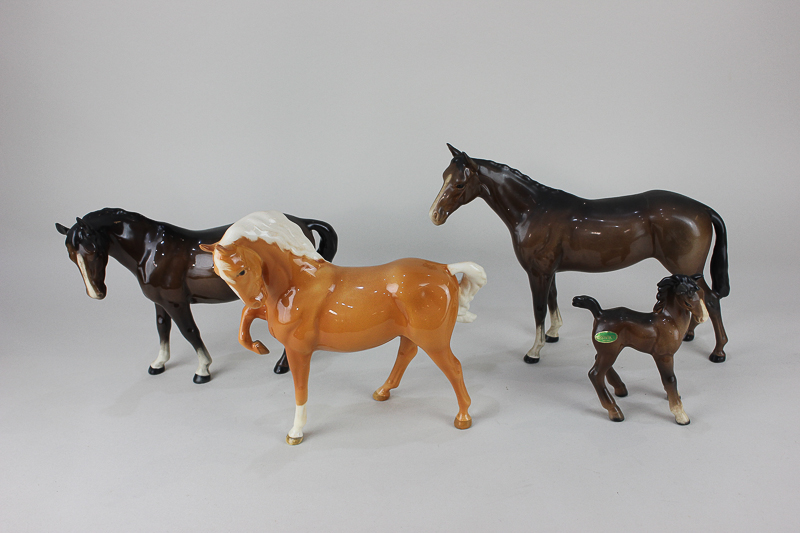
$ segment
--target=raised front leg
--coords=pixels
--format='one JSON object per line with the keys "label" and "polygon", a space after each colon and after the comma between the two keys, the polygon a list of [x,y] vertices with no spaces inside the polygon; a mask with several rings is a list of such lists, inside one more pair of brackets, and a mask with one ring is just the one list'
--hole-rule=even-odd
{"label": "raised front leg", "polygon": [[532,364],[539,362],[540,352],[545,343],[544,321],[546,315],[549,290],[552,282],[552,276],[546,276],[529,273],[529,279],[533,298],[534,316],[536,329],[535,336],[535,341],[532,347],[522,359],[527,363]]}
{"label": "raised front leg", "polygon": [[[253,341],[250,332],[251,325],[254,319],[258,318],[265,319],[263,309],[252,309],[245,305],[242,313],[239,332],[239,343],[247,349],[259,354],[264,355],[270,352],[261,341]],[[275,374],[283,374],[289,371],[289,367],[286,357],[285,349],[273,369]]]}
{"label": "raised front leg", "polygon": [[286,352],[292,374],[295,390],[296,408],[294,422],[292,427],[286,437],[286,442],[291,445],[295,445],[300,444],[303,440],[303,428],[306,424],[307,416],[306,406],[308,398],[308,381],[310,366],[311,353],[305,354],[288,349],[287,348]]}
{"label": "raised front leg", "polygon": [[400,344],[395,364],[389,376],[384,384],[373,393],[373,399],[380,401],[388,400],[390,396],[390,391],[398,386],[407,367],[417,353],[418,349],[417,345],[415,344],[406,337],[401,336]]}
{"label": "raised front leg", "polygon": [[559,338],[558,332],[563,323],[563,321],[557,303],[557,292],[555,278],[554,274],[549,291],[548,298],[548,305],[550,320],[550,327],[545,334],[545,342],[552,343],[558,342]]}
{"label": "raised front leg", "polygon": [[683,408],[680,396],[677,389],[677,381],[674,372],[674,367],[673,354],[668,355],[653,355],[655,361],[662,379],[662,383],[668,396],[670,410],[674,416],[676,421],[680,425],[688,425],[690,421]]}
{"label": "raised front leg", "polygon": [[197,370],[193,379],[194,383],[200,384],[210,382],[210,374],[208,369],[212,360],[206,348],[201,339],[199,331],[194,321],[189,304],[182,304],[175,309],[171,310],[170,315],[184,337],[192,346],[195,350],[197,354],[199,362]]}
{"label": "raised front leg", "polygon": [[155,360],[149,367],[148,372],[152,375],[157,375],[163,373],[165,369],[165,363],[170,359],[170,346],[169,341],[172,319],[163,307],[155,303],[157,323],[157,326],[160,342],[159,354]]}
{"label": "raised front leg", "polygon": [[697,283],[703,291],[704,302],[708,311],[709,317],[714,328],[716,343],[714,348],[708,359],[713,362],[720,363],[726,361],[726,355],[724,351],[724,347],[728,341],[721,315],[720,299],[708,286],[702,277]]}

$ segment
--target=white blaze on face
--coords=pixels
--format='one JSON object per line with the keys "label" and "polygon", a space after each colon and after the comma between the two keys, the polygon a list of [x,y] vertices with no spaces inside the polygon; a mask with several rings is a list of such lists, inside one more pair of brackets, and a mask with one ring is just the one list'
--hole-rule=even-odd
{"label": "white blaze on face", "polygon": [[434,224],[438,224],[434,217],[436,209],[443,195],[445,190],[448,186],[453,177],[452,173],[446,176],[442,187],[440,191],[432,205],[429,211],[429,217]]}
{"label": "white blaze on face", "polygon": [[77,254],[76,259],[79,269],[81,273],[86,287],[87,293],[91,298],[96,299],[101,299],[101,297],[97,291],[94,285],[91,281],[88,275],[87,268],[83,257],[79,254]]}

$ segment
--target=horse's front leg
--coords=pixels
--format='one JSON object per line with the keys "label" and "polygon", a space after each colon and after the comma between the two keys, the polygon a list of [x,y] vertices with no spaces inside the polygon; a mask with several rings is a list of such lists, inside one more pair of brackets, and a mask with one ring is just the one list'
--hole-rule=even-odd
{"label": "horse's front leg", "polygon": [[545,341],[549,343],[558,342],[559,338],[558,332],[563,323],[563,321],[557,303],[557,292],[555,280],[555,274],[553,277],[548,296],[548,306],[550,318],[550,327],[545,334]]}
{"label": "horse's front leg", "polygon": [[157,375],[164,372],[166,363],[170,357],[170,346],[169,341],[172,319],[163,307],[159,304],[155,304],[157,319],[157,326],[160,342],[159,354],[153,363],[149,367],[148,372],[152,375]]}
{"label": "horse's front leg", "polygon": [[199,331],[194,321],[189,304],[185,303],[180,305],[170,313],[172,318],[184,337],[192,346],[196,351],[199,361],[198,367],[193,379],[194,383],[201,384],[210,381],[210,374],[208,368],[212,362],[212,360],[204,344],[201,339]]}
{"label": "horse's front leg", "polygon": [[676,421],[680,425],[687,425],[691,422],[683,408],[681,398],[677,389],[677,381],[674,372],[674,362],[673,355],[654,355],[653,356],[662,379],[662,383],[668,396],[670,410],[674,416]]}
{"label": "horse's front leg", "polygon": [[305,426],[307,418],[308,383],[310,364],[311,352],[306,354],[290,349],[286,349],[286,353],[293,379],[295,391],[296,407],[294,422],[292,427],[286,437],[286,442],[291,445],[295,445],[300,444],[303,440],[303,427]]}
{"label": "horse's front leg", "polygon": [[530,284],[533,298],[534,316],[536,329],[534,346],[527,353],[523,359],[526,363],[533,364],[539,362],[540,352],[545,343],[544,322],[547,310],[548,293],[552,282],[553,274],[548,276],[534,273],[529,273]]}
{"label": "horse's front leg", "polygon": [[[239,333],[239,342],[245,348],[261,355],[269,354],[269,351],[261,341],[253,341],[250,332],[251,324],[255,318],[260,318],[265,319],[263,309],[252,309],[245,306],[242,312]],[[284,350],[273,370],[275,374],[283,374],[289,371],[289,367],[286,357],[286,351]]]}

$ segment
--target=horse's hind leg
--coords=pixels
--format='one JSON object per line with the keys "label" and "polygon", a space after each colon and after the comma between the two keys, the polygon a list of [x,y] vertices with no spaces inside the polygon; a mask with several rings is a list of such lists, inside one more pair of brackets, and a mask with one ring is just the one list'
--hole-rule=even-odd
{"label": "horse's hind leg", "polygon": [[201,339],[199,331],[194,321],[189,304],[182,304],[176,309],[172,311],[171,316],[177,326],[186,340],[192,345],[197,354],[199,362],[198,367],[193,379],[194,383],[200,384],[210,382],[210,374],[208,368],[212,362],[212,360],[204,344]]}
{"label": "horse's hind leg", "polygon": [[165,363],[170,359],[170,346],[169,341],[172,319],[163,307],[159,304],[155,304],[157,319],[157,326],[160,342],[159,354],[155,360],[149,367],[148,372],[152,375],[157,375],[163,373],[165,369]]}
{"label": "horse's hind leg", "polygon": [[450,382],[454,389],[458,401],[459,411],[454,421],[455,427],[459,429],[466,429],[472,426],[472,419],[468,412],[471,401],[464,383],[462,368],[460,362],[454,355],[448,345],[446,348],[437,350],[433,349],[426,351],[435,364],[441,369]]}
{"label": "horse's hind leg", "polygon": [[563,321],[557,303],[557,292],[555,280],[555,276],[554,274],[548,296],[548,306],[550,318],[550,327],[545,334],[545,342],[552,343],[557,342],[559,339],[558,331],[563,324]]}
{"label": "horse's hind leg", "polygon": [[668,395],[670,410],[675,417],[676,422],[680,425],[686,425],[690,423],[689,417],[685,412],[683,408],[680,396],[677,390],[677,381],[674,372],[674,367],[673,354],[668,355],[653,356],[661,376],[663,386]]}
{"label": "horse's hind leg", "polygon": [[[602,406],[608,411],[609,418],[613,421],[619,422],[624,420],[624,416],[605,386],[605,381],[613,365],[616,360],[620,350],[612,348],[607,348],[598,351],[595,359],[595,363],[588,373],[589,378],[595,389]],[[613,376],[608,380],[613,383]],[[619,379],[615,372],[612,373]]]}
{"label": "horse's hind leg", "polygon": [[708,311],[709,317],[714,329],[716,342],[715,346],[709,358],[712,362],[719,363],[726,361],[726,355],[724,351],[724,347],[728,341],[721,315],[720,298],[708,286],[704,279],[701,278],[697,283],[703,291],[704,302]]}
{"label": "horse's hind leg", "polygon": [[418,349],[417,345],[406,337],[401,336],[400,344],[396,361],[394,366],[389,376],[384,384],[373,393],[373,398],[378,401],[384,401],[390,398],[390,391],[398,386],[407,367],[417,353]]}

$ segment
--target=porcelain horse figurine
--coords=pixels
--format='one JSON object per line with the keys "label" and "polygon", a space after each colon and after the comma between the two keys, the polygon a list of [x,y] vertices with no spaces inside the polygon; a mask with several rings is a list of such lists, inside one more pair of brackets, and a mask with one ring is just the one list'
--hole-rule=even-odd
{"label": "porcelain horse figurine", "polygon": [[[713,291],[701,277],[698,282],[715,331],[716,344],[709,358],[712,362],[723,362],[726,357],[723,347],[728,342],[722,321],[719,300],[729,294],[727,239],[725,225],[721,217],[710,207],[680,194],[657,190],[629,196],[590,200],[542,185],[516,170],[489,160],[474,159],[447,144],[454,158],[443,174],[444,183],[428,214],[435,225],[442,225],[457,208],[480,197],[497,213],[509,229],[517,258],[528,274],[532,293],[536,333],[535,342],[523,359],[528,363],[537,363],[544,342],[556,342],[562,321],[558,307],[555,274],[561,271],[604,272],[625,268],[648,258],[656,258],[671,274],[702,275],[713,237],[716,233],[710,265]],[[545,334],[544,321],[549,306],[551,328]],[[694,338],[695,319],[689,327],[686,340]]]}
{"label": "porcelain horse figurine", "polygon": [[627,389],[614,369],[613,365],[622,349],[628,347],[653,356],[668,396],[670,409],[679,425],[687,425],[690,421],[683,408],[674,372],[673,356],[680,346],[694,316],[702,323],[708,316],[702,297],[698,294],[701,290],[696,283],[702,276],[675,275],[662,279],[658,285],[657,302],[652,313],[640,313],[624,307],[604,310],[594,298],[587,296],[576,296],[572,301],[573,306],[590,310],[594,317],[593,342],[596,352],[595,362],[588,375],[611,421],[623,421],[624,416],[605,386],[606,377],[618,396],[623,397],[627,395]]}
{"label": "porcelain horse figurine", "polygon": [[[194,378],[194,383],[207,383],[210,379],[209,367],[211,360],[192,315],[190,303],[220,303],[233,301],[237,298],[224,281],[214,274],[212,256],[200,249],[200,244],[217,242],[229,226],[225,226],[199,231],[188,230],[169,224],[151,220],[139,214],[112,208],[106,208],[86,215],[70,228],[56,223],[57,230],[66,237],[66,245],[70,258],[79,268],[89,297],[100,300],[106,296],[105,275],[108,258],[113,257],[136,276],[144,295],[155,303],[158,334],[160,338],[160,352],[149,368],[149,374],[156,375],[162,373],[170,356],[169,338],[172,320],[195,350],[200,360]],[[288,216],[308,238],[313,240],[312,229],[320,235],[319,254],[331,260],[337,251],[338,236],[330,225],[322,221]],[[285,353],[275,366],[276,374],[288,371]]]}
{"label": "porcelain horse figurine", "polygon": [[[318,254],[305,236],[278,211],[252,213],[231,226],[219,242],[202,248],[213,253],[215,270],[251,309],[267,320],[270,333],[284,345],[294,381],[296,406],[294,423],[286,438],[291,446],[302,442],[307,410],[309,367],[312,354],[319,349],[338,352],[360,351],[381,345],[399,336],[401,340],[396,362],[387,380],[372,396],[380,401],[390,398],[390,391],[398,386],[406,368],[421,347],[444,373],[454,388],[460,408],[454,422],[458,429],[471,427],[470,400],[463,379],[461,364],[451,351],[450,340],[456,321],[471,322],[475,317],[468,309],[473,296],[486,281],[484,269],[470,262],[446,265],[418,259],[402,259],[385,265],[368,267],[341,267],[331,264]],[[248,330],[253,316],[244,313],[240,330],[240,339],[245,338],[255,350]],[[455,275],[460,273],[464,274],[460,282]]]}

